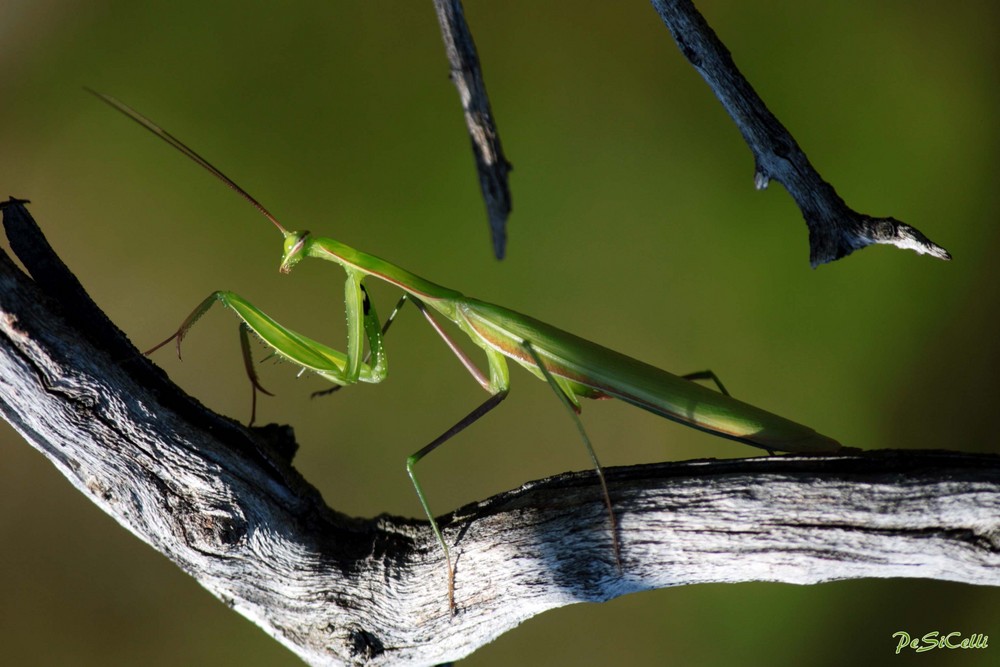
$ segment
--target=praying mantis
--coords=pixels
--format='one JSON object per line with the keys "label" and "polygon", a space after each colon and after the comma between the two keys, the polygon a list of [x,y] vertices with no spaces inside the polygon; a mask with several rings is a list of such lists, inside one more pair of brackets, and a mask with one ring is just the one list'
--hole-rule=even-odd
{"label": "praying mantis", "polygon": [[[608,514],[614,559],[620,573],[622,566],[615,514],[603,470],[580,418],[581,399],[617,399],[690,427],[770,451],[809,453],[835,452],[841,444],[809,428],[731,397],[711,370],[678,376],[609,349],[512,310],[473,298],[429,281],[383,259],[355,249],[333,239],[286,229],[263,205],[188,146],[115,97],[89,91],[193,160],[244,198],[277,228],[284,240],[279,272],[288,273],[305,257],[335,262],[345,270],[346,350],[342,352],[285,327],[233,291],[215,291],[199,304],[172,335],[146,352],[147,356],[174,340],[179,354],[182,340],[197,320],[217,302],[236,313],[240,320],[240,344],[254,396],[251,424],[255,415],[257,390],[268,394],[259,383],[250,352],[249,333],[254,334],[276,355],[335,384],[334,389],[360,382],[381,383],[388,375],[383,336],[406,301],[413,303],[478,384],[490,395],[487,399],[440,436],[407,458],[406,470],[435,537],[442,550],[446,566],[449,610],[455,611],[455,572],[449,548],[415,473],[416,463],[500,404],[509,393],[509,359],[548,384],[573,418],[596,472]],[[369,276],[401,288],[403,295],[383,326],[363,284]],[[448,320],[486,355],[487,371],[482,371],[437,319]],[[719,392],[699,384],[695,380],[714,380]]]}

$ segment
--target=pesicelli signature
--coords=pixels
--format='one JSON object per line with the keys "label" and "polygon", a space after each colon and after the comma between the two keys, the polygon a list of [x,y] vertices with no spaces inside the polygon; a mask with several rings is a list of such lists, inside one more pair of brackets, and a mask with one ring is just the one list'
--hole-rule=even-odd
{"label": "pesicelli signature", "polygon": [[938,631],[929,632],[919,637],[913,637],[908,633],[901,630],[892,634],[893,639],[899,639],[895,652],[897,656],[905,647],[911,649],[915,652],[919,653],[935,649],[984,649],[988,647],[988,635],[975,633],[963,638],[961,632],[956,631],[944,634]]}

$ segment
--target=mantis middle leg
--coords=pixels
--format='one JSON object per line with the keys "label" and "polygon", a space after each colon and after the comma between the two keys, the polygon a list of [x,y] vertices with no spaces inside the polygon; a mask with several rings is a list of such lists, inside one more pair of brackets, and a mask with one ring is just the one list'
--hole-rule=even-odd
{"label": "mantis middle leg", "polygon": [[494,350],[485,349],[489,366],[489,379],[473,362],[438,323],[418,299],[412,298],[413,303],[456,355],[468,371],[484,389],[491,393],[490,397],[430,443],[407,458],[406,469],[422,507],[434,533],[444,553],[447,567],[447,584],[449,608],[454,613],[456,609],[454,597],[454,568],[446,541],[430,508],[425,494],[417,478],[415,471],[416,463],[492,410],[507,397],[509,389],[509,375],[505,357]]}

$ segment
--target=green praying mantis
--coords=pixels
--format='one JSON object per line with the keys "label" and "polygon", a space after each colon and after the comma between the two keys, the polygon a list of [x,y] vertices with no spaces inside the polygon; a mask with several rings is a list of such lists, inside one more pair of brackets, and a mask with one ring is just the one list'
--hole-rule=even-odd
{"label": "green praying mantis", "polygon": [[[383,337],[404,303],[412,302],[489,397],[440,436],[407,458],[406,468],[418,498],[443,553],[446,566],[449,609],[455,610],[455,571],[447,543],[414,471],[419,461],[500,404],[509,392],[508,358],[549,384],[574,420],[596,471],[608,515],[615,564],[622,571],[615,513],[601,465],[579,417],[581,398],[597,399],[616,398],[681,424],[770,451],[820,453],[837,451],[840,443],[809,428],[731,397],[711,370],[678,376],[609,349],[512,310],[472,298],[429,281],[383,259],[355,249],[333,239],[315,236],[307,231],[288,231],[263,205],[185,144],[116,98],[89,91],[189,157],[243,197],[276,227],[284,239],[280,273],[288,273],[304,258],[315,258],[338,263],[346,272],[345,303],[347,322],[347,346],[344,353],[285,327],[233,291],[217,291],[202,301],[171,336],[145,353],[150,354],[174,340],[179,354],[181,342],[194,323],[217,302],[234,311],[239,318],[241,347],[254,394],[253,412],[255,416],[257,390],[268,394],[258,382],[249,347],[249,333],[256,335],[277,356],[334,383],[334,389],[360,382],[380,383],[388,376]],[[363,283],[369,275],[400,288],[404,294],[383,325]],[[485,353],[488,370],[484,373],[440,324],[438,317],[450,322]],[[714,380],[719,392],[699,384],[695,380]]]}

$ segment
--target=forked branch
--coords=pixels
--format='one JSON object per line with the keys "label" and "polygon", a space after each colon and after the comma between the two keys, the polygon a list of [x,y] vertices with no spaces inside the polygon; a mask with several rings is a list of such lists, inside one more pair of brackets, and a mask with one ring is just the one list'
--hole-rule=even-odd
{"label": "forked branch", "polygon": [[575,602],[605,600],[633,591],[702,582],[779,581],[803,584],[861,577],[923,577],[986,585],[1000,585],[1000,457],[949,452],[887,451],[820,457],[781,456],[724,461],[691,461],[605,470],[618,521],[624,576],[616,570],[600,489],[593,473],[570,473],[536,482],[461,509],[439,520],[455,556],[457,615],[448,611],[444,559],[426,522],[388,516],[356,520],[333,511],[291,465],[289,440],[246,428],[211,413],[177,389],[120,335],[96,339],[95,331],[109,324],[54,256],[20,202],[4,203],[4,222],[15,248],[33,248],[19,256],[35,277],[33,281],[0,252],[0,412],[91,501],[310,664],[432,664],[460,658],[539,612]]}

